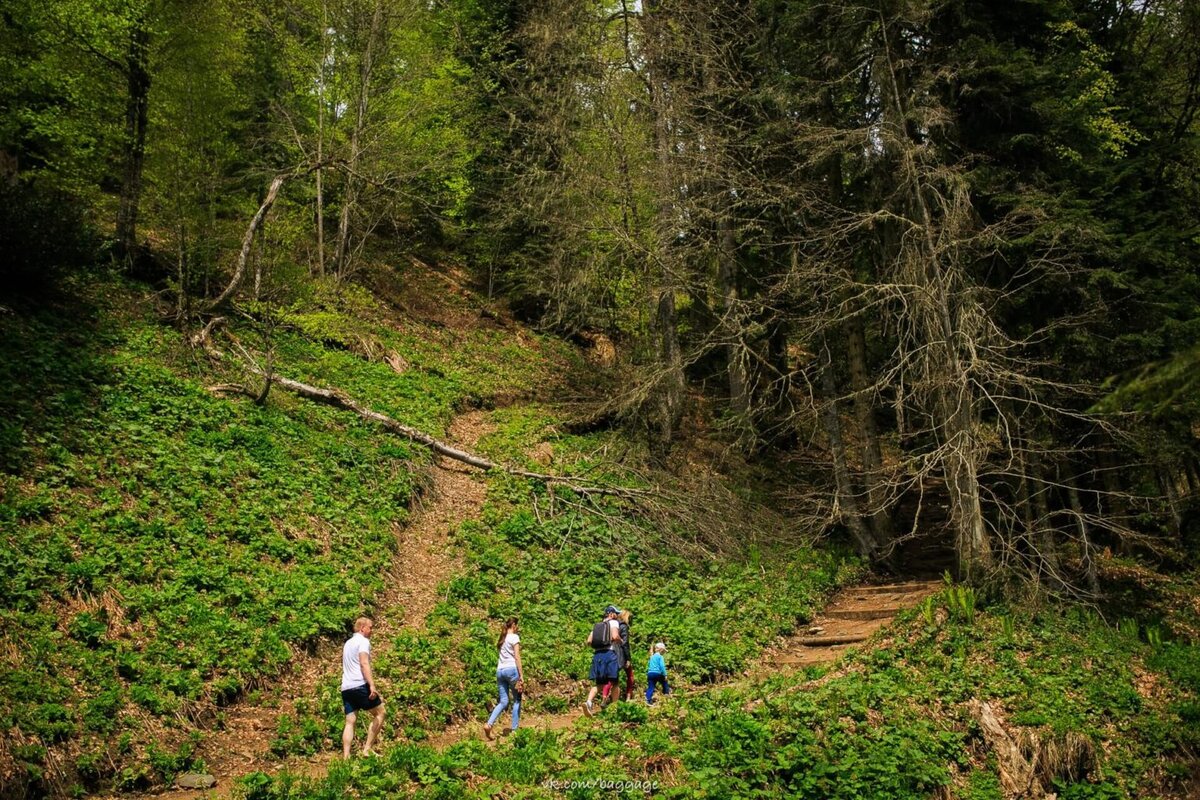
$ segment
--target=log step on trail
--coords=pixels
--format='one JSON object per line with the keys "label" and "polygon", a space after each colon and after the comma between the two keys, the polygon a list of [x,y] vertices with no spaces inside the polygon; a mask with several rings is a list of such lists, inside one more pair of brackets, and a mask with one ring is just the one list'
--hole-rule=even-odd
{"label": "log step on trail", "polygon": [[868,596],[884,594],[905,594],[913,592],[928,591],[932,592],[943,584],[939,581],[923,581],[921,582],[910,582],[891,584],[871,585],[859,586],[847,593],[853,596]]}
{"label": "log step on trail", "polygon": [[883,628],[903,610],[914,608],[943,587],[942,581],[907,581],[885,584],[847,587],[836,595],[812,623],[795,634],[781,640],[765,653],[759,670],[778,671],[832,662],[845,653],[848,648],[866,641]]}
{"label": "log step on trail", "polygon": [[807,647],[825,647],[862,642],[869,638],[869,634],[863,633],[858,634],[805,636],[796,638],[797,644]]}
{"label": "log step on trail", "polygon": [[858,609],[854,608],[844,609],[828,609],[823,612],[823,616],[830,619],[837,619],[867,621],[892,618],[904,609],[900,607],[885,607],[881,608],[874,608]]}

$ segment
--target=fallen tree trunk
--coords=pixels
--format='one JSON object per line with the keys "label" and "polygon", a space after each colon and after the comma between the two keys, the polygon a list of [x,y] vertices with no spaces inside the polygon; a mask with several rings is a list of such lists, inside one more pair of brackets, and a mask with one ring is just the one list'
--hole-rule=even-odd
{"label": "fallen tree trunk", "polygon": [[1009,733],[998,718],[990,704],[982,701],[975,701],[970,705],[970,710],[980,727],[985,741],[997,755],[1001,783],[1007,797],[1022,797],[1037,796],[1036,774],[1037,776],[1036,751],[1032,753],[1032,758],[1027,758],[1019,744]]}
{"label": "fallen tree trunk", "polygon": [[230,282],[220,295],[212,301],[208,307],[209,311],[215,310],[227,301],[239,288],[244,277],[248,260],[256,234],[277,197],[280,189],[285,182],[301,173],[287,173],[278,175],[274,178],[262,203],[250,223],[244,235],[235,270]]}
{"label": "fallen tree trunk", "polygon": [[[305,398],[353,412],[364,419],[377,423],[391,432],[422,445],[439,454],[485,471],[501,469],[499,465],[489,460],[447,444],[418,429],[405,425],[386,415],[358,403],[340,391],[316,387],[281,376],[275,376],[274,380],[277,385]],[[523,477],[534,477],[544,479],[551,477],[528,473],[521,473]]]}
{"label": "fallen tree trunk", "polygon": [[276,175],[269,186],[264,199],[251,221],[244,235],[234,273],[228,285],[207,307],[208,312],[215,311],[231,298],[241,285],[255,238],[267,215],[274,204],[283,185],[290,180],[305,176],[326,166],[334,165],[339,162],[335,159],[297,168],[290,172]]}
{"label": "fallen tree trunk", "polygon": [[[484,471],[500,471],[514,476],[542,482],[548,485],[562,485],[579,494],[590,495],[605,495],[626,498],[648,496],[650,491],[632,488],[580,483],[569,477],[529,471],[497,463],[478,455],[455,447],[420,430],[404,424],[382,413],[362,405],[340,390],[315,387],[262,369],[247,359],[247,365],[250,370],[268,381],[268,385],[278,386],[304,398],[355,413],[361,418],[378,424],[390,432],[423,446],[438,454]],[[254,399],[260,395],[238,384],[220,384],[208,387],[210,391],[243,393]]]}

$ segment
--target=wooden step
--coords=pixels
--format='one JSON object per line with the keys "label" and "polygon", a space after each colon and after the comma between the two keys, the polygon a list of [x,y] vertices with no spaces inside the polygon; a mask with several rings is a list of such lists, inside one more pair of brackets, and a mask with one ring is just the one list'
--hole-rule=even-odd
{"label": "wooden step", "polygon": [[795,640],[798,644],[808,647],[826,647],[836,645],[856,643],[864,641],[869,638],[869,634],[849,634],[845,635],[813,636],[800,637]]}
{"label": "wooden step", "polygon": [[865,609],[828,609],[822,612],[822,616],[832,619],[855,620],[870,620],[889,619],[895,616],[904,609],[897,607]]}
{"label": "wooden step", "polygon": [[858,595],[896,594],[926,591],[935,591],[941,586],[941,582],[931,581],[929,582],[914,582],[894,584],[870,585],[855,587],[847,591],[847,594]]}

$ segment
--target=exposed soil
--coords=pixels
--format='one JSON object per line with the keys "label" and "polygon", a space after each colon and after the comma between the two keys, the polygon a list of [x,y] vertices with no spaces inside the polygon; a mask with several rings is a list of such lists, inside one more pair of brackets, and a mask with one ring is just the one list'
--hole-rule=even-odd
{"label": "exposed soil", "polygon": [[[374,613],[377,653],[384,650],[391,635],[405,627],[419,630],[439,599],[438,588],[461,567],[450,541],[450,533],[459,523],[478,517],[485,500],[486,486],[478,470],[450,459],[438,458],[428,487],[414,506],[407,526],[397,525],[397,557],[387,570],[386,587]],[[296,652],[291,673],[261,689],[262,700],[241,702],[225,710],[223,726],[207,734],[196,753],[207,765],[206,772],[217,779],[216,789],[208,792],[180,788],[141,794],[122,794],[121,798],[141,797],[174,800],[227,796],[237,778],[255,771],[276,772],[285,769],[307,775],[323,775],[329,762],[340,754],[324,753],[312,757],[279,759],[269,751],[280,717],[293,712],[297,700],[316,698],[321,681],[340,668],[341,641],[322,641],[314,653]],[[490,429],[484,412],[472,411],[455,418],[446,437],[453,443],[471,449]]]}
{"label": "exposed soil", "polygon": [[[400,627],[423,629],[425,619],[440,600],[437,589],[461,566],[449,543],[450,532],[463,522],[478,517],[486,497],[486,487],[479,470],[446,458],[438,458],[432,486],[415,504],[410,524],[400,533],[398,554],[388,574],[387,587],[378,604],[381,610],[375,628],[387,637]],[[471,449],[490,429],[484,412],[473,411],[458,416],[449,427],[448,436],[450,442]]]}
{"label": "exposed soil", "polygon": [[[447,459],[438,459],[431,485],[420,498],[406,527],[397,526],[398,554],[388,571],[387,585],[375,615],[378,649],[383,650],[390,635],[405,627],[419,630],[440,598],[437,590],[460,566],[450,541],[450,532],[463,521],[478,517],[486,497],[486,486],[477,470]],[[314,654],[298,653],[291,673],[276,684],[263,687],[263,702],[242,702],[226,711],[224,726],[208,735],[198,750],[218,784],[214,790],[174,789],[140,796],[170,800],[227,797],[238,777],[255,771],[274,772],[285,770],[311,776],[322,776],[337,753],[324,753],[305,758],[277,759],[269,750],[280,716],[292,712],[298,699],[317,697],[318,685],[339,667],[340,642],[323,641]],[[901,610],[914,607],[941,588],[941,581],[924,580],[888,584],[855,586],[837,594],[811,624],[771,646],[739,680],[755,679],[834,661],[891,621]],[[449,440],[469,449],[489,430],[485,414],[477,411],[458,416],[449,430]],[[583,713],[576,707],[559,714],[523,713],[522,727],[551,730],[570,728]],[[481,723],[463,721],[428,739],[433,747],[444,747],[466,738],[483,738]],[[495,740],[501,740],[508,732],[506,714],[494,730]]]}
{"label": "exposed soil", "polygon": [[833,662],[848,650],[858,646],[890,622],[903,610],[915,607],[945,586],[941,580],[922,580],[875,585],[867,584],[850,587],[839,592],[808,626],[797,631],[766,650],[751,675],[757,677],[776,672],[792,671],[808,666]]}

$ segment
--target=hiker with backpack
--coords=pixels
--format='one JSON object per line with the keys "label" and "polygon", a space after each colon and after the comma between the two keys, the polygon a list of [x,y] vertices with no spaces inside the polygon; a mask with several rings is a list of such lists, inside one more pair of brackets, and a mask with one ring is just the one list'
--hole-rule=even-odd
{"label": "hiker with backpack", "polygon": [[617,683],[620,667],[619,650],[622,643],[618,619],[621,610],[610,604],[605,608],[602,620],[594,625],[587,639],[587,644],[593,649],[593,659],[589,676],[595,683],[590,690],[584,708],[586,714],[591,717],[595,712],[594,702],[597,692],[601,692],[605,705],[609,702]]}

